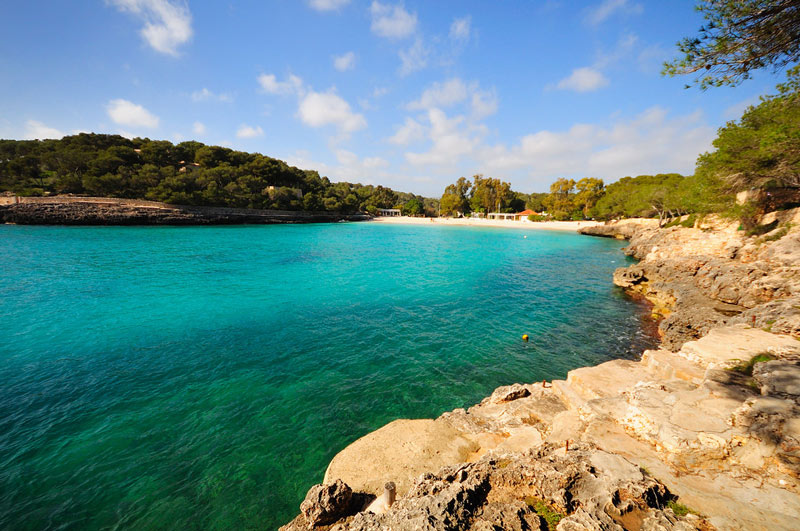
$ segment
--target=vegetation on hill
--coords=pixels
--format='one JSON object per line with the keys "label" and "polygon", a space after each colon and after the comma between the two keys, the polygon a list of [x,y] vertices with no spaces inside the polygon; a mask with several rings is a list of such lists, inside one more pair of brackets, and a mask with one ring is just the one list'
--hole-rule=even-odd
{"label": "vegetation on hill", "polygon": [[412,194],[397,192],[387,187],[333,182],[312,170],[302,170],[270,157],[190,141],[177,144],[144,138],[129,139],[116,135],[82,133],[57,140],[0,140],[0,191],[8,191],[21,195],[75,194],[156,200],[176,204],[290,210],[331,211],[348,213],[398,207],[411,214],[432,213],[436,211],[436,201]]}
{"label": "vegetation on hill", "polygon": [[[747,109],[740,120],[731,121],[719,129],[717,138],[713,141],[714,150],[699,156],[694,176],[684,176],[674,173],[626,177],[606,186],[601,179],[588,177],[579,180],[560,178],[550,185],[550,193],[525,195],[512,191],[509,185],[499,180],[476,176],[472,184],[462,177],[454,184],[447,187],[441,201],[443,215],[454,215],[488,211],[517,212],[526,207],[537,212],[546,211],[548,216],[556,220],[607,219],[630,217],[658,217],[663,223],[680,215],[716,213],[739,216],[746,229],[763,211],[800,205],[800,65],[789,70],[786,82],[778,85],[778,94],[761,97],[760,103]],[[735,202],[736,193],[749,191],[750,202],[741,206]],[[481,190],[488,187],[492,194]]]}

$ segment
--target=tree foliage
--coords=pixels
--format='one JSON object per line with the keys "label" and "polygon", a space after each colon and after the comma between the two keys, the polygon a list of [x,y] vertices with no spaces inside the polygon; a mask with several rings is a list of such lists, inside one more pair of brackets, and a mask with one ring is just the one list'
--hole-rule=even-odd
{"label": "tree foliage", "polygon": [[714,86],[730,85],[734,86],[751,77],[751,71],[766,67],[777,71],[800,60],[800,0],[699,0],[696,10],[700,11],[707,22],[700,28],[698,36],[685,38],[677,44],[682,57],[664,65],[664,74],[670,75],[699,73],[693,82],[703,89]]}
{"label": "tree foliage", "polygon": [[516,193],[512,191],[510,183],[495,178],[485,177],[481,175],[474,175],[472,182],[463,177],[459,178],[455,183],[447,186],[440,200],[441,212],[442,216],[464,215],[471,212],[481,212],[485,213],[497,211],[502,212],[516,211],[520,206],[524,206],[524,201],[520,199]]}
{"label": "tree foliage", "polygon": [[[369,209],[394,207],[415,198],[425,205],[426,199],[410,194],[401,194],[382,186],[366,186],[344,182],[332,183],[314,171],[298,169],[279,160],[256,153],[246,153],[218,146],[207,146],[197,142],[172,143],[144,138],[129,139],[116,135],[82,134],[56,140],[32,141],[0,140],[0,191],[10,191],[20,195],[39,195],[61,193],[156,200],[176,204],[273,209],[331,211],[350,213]],[[434,211],[436,206],[428,203],[428,209]]]}
{"label": "tree foliage", "polygon": [[762,97],[760,103],[747,109],[740,120],[729,122],[718,131],[718,135],[713,144],[715,151],[703,155],[699,158],[697,172],[704,175],[723,180],[733,192],[755,188],[778,187],[800,188],[800,89],[800,65],[789,71],[787,82],[778,86],[779,94]]}

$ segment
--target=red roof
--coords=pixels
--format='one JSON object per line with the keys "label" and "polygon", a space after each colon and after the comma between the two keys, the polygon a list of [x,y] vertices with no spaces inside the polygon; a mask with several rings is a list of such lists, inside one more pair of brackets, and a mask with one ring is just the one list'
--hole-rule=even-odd
{"label": "red roof", "polygon": [[528,209],[525,210],[516,214],[517,215],[524,215],[526,216],[536,214],[536,212],[532,210]]}

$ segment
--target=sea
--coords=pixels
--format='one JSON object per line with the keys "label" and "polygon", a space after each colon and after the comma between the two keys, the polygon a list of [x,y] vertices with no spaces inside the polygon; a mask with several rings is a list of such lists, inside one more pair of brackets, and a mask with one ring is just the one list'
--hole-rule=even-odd
{"label": "sea", "polygon": [[624,242],[555,231],[367,223],[202,227],[68,227],[0,225],[0,530],[168,529],[275,529],[293,519],[308,488],[321,481],[331,457],[356,439],[397,418],[434,418],[447,410],[474,405],[500,385],[564,378],[569,370],[617,358],[633,359],[658,342],[646,325],[648,308],[624,295],[611,281],[613,269],[632,263],[621,252]]}

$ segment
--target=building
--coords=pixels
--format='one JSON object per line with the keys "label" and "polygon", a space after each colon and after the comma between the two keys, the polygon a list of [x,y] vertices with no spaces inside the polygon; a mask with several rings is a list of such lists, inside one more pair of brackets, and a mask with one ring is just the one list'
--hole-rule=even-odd
{"label": "building", "polygon": [[536,215],[538,214],[534,211],[530,209],[527,209],[515,214],[515,219],[518,220],[527,220],[528,216],[532,215]]}
{"label": "building", "polygon": [[397,217],[401,216],[401,210],[399,209],[389,209],[379,208],[378,211],[378,216],[389,217]]}
{"label": "building", "polygon": [[512,213],[504,213],[494,212],[487,214],[488,219],[503,220],[515,220],[516,214]]}

